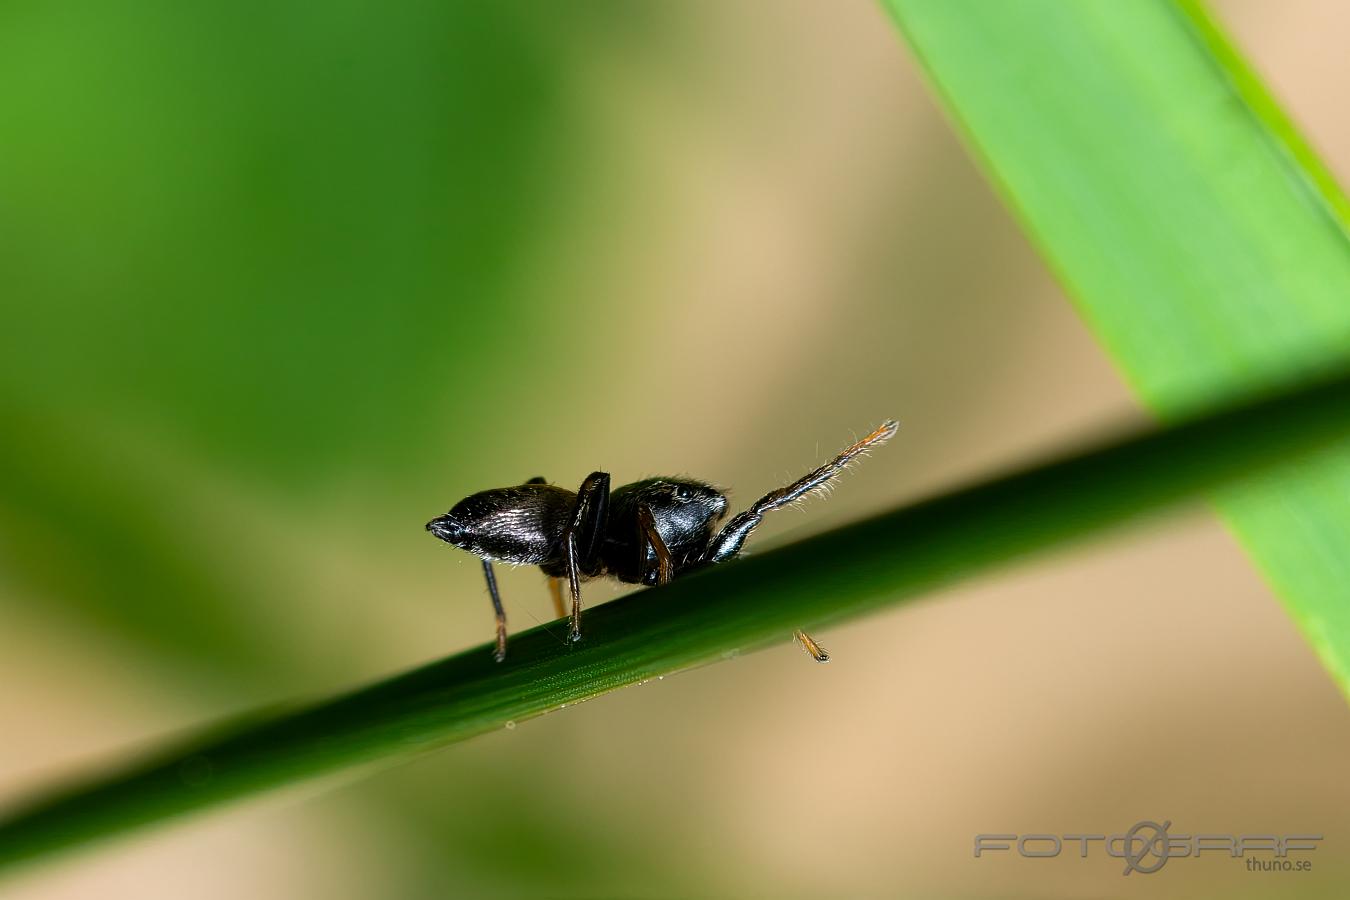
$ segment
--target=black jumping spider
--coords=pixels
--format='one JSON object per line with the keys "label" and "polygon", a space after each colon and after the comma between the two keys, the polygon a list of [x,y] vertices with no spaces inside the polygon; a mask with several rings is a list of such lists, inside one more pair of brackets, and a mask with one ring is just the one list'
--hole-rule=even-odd
{"label": "black jumping spider", "polygon": [[[462,500],[448,512],[425,525],[434,536],[480,557],[497,620],[496,660],[504,660],[507,637],[505,616],[491,562],[539,566],[548,577],[558,617],[564,616],[561,582],[567,580],[571,599],[571,640],[580,640],[580,580],[607,575],[630,584],[662,585],[685,573],[735,557],[765,513],[789,504],[823,488],[855,459],[893,437],[898,425],[889,420],[831,460],[792,484],[771,492],[715,530],[727,511],[726,495],[708,484],[688,479],[650,478],[610,490],[610,474],[593,472],[575,493],[535,477],[522,485],[485,491]],[[810,636],[799,630],[794,634],[817,661],[828,661],[828,656]]]}

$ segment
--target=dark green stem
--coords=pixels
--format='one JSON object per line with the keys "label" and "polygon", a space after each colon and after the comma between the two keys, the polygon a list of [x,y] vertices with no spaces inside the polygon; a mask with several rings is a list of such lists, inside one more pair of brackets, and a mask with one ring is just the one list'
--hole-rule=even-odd
{"label": "dark green stem", "polygon": [[0,867],[260,791],[366,762],[393,760],[448,744],[652,677],[791,638],[792,628],[829,625],[892,604],[1244,479],[1350,437],[1350,378],[1342,377],[1003,477],[684,578],[656,592],[638,592],[588,612],[581,644],[565,645],[560,627],[534,629],[513,638],[507,662],[496,665],[486,645],[307,709],[240,726],[167,751],[156,758],[39,801],[0,823]]}

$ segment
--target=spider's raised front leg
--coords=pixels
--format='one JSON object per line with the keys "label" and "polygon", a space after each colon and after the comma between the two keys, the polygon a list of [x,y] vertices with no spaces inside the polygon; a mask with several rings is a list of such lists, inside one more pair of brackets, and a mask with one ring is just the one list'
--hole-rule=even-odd
{"label": "spider's raised front leg", "polygon": [[790,485],[770,492],[730,520],[710,543],[701,560],[704,564],[722,562],[735,556],[751,533],[762,521],[764,514],[792,503],[823,489],[857,458],[887,441],[897,432],[898,422],[889,419],[864,438],[845,449],[833,459]]}
{"label": "spider's raised front leg", "polygon": [[[700,560],[703,565],[722,562],[737,556],[749,536],[760,523],[767,512],[783,507],[823,489],[855,460],[870,450],[881,445],[896,433],[898,422],[889,419],[864,438],[848,447],[830,461],[790,485],[770,492],[730,520],[712,540]],[[794,635],[817,662],[828,662],[829,656],[814,639],[803,631],[797,630]]]}

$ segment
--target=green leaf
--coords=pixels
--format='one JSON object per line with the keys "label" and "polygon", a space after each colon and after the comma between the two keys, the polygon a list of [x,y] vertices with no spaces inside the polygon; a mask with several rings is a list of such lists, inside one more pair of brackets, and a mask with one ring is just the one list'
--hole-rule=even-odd
{"label": "green leaf", "polygon": [[1181,500],[1261,474],[1275,464],[1297,462],[1350,435],[1350,375],[1337,380],[1026,470],[685,578],[661,589],[631,595],[588,612],[581,644],[567,644],[562,621],[514,637],[506,664],[494,664],[487,645],[297,713],[231,729],[166,752],[138,767],[66,791],[0,822],[0,868],[150,822],[361,763],[393,760],[511,724],[639,681],[785,640],[793,627],[826,625],[867,613],[1140,516]]}
{"label": "green leaf", "polygon": [[[1139,397],[1165,421],[1216,398],[1334,364],[1350,350],[1350,249],[1345,230],[1350,207],[1328,173],[1214,24],[1195,3],[1148,0],[1125,2],[886,0],[907,38],[1010,203]],[[1216,498],[1220,509],[1347,695],[1350,691],[1350,450],[1350,444],[1298,470]]]}

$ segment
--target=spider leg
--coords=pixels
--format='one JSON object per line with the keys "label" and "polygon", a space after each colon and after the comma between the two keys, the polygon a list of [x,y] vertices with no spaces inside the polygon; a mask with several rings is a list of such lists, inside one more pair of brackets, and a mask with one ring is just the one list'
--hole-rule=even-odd
{"label": "spider leg", "polygon": [[788,486],[771,491],[744,511],[733,517],[719,532],[702,555],[700,563],[705,564],[722,562],[735,556],[751,533],[762,521],[764,514],[792,503],[822,489],[854,460],[888,440],[896,433],[898,422],[889,419],[861,440],[848,447],[833,459]]}
{"label": "spider leg", "polygon": [[570,640],[580,640],[580,620],[581,610],[580,579],[582,575],[593,575],[599,571],[602,540],[607,519],[611,477],[605,472],[594,472],[585,480],[580,488],[569,520],[562,534],[562,549],[571,600],[571,619]]}
{"label": "spider leg", "polygon": [[829,662],[830,658],[828,653],[812,636],[797,628],[794,632],[794,637],[801,643],[803,647],[814,660],[821,663]]}
{"label": "spider leg", "polygon": [[640,568],[641,580],[644,584],[649,571],[650,562],[647,552],[649,545],[654,552],[657,566],[657,586],[667,584],[673,579],[673,559],[657,528],[654,515],[646,504],[640,504],[637,510],[637,518],[640,534],[638,545],[641,556]]}
{"label": "spider leg", "polygon": [[[718,533],[700,559],[701,565],[722,562],[737,555],[752,532],[762,521],[764,514],[794,502],[824,488],[856,459],[890,439],[899,427],[896,421],[888,420],[861,440],[846,448],[833,459],[790,485],[771,491],[746,510],[733,517]],[[797,628],[793,635],[817,662],[828,662],[830,657],[817,641],[804,631]]]}
{"label": "spider leg", "polygon": [[569,636],[570,641],[579,641],[581,637],[580,628],[581,602],[578,565],[577,543],[575,534],[569,532],[564,535],[564,547],[566,568],[571,600],[571,622]]}
{"label": "spider leg", "polygon": [[500,663],[505,659],[506,652],[507,636],[506,618],[503,605],[498,590],[494,572],[490,560],[483,559],[482,563],[486,581],[496,618],[496,646],[494,652],[494,659]]}

